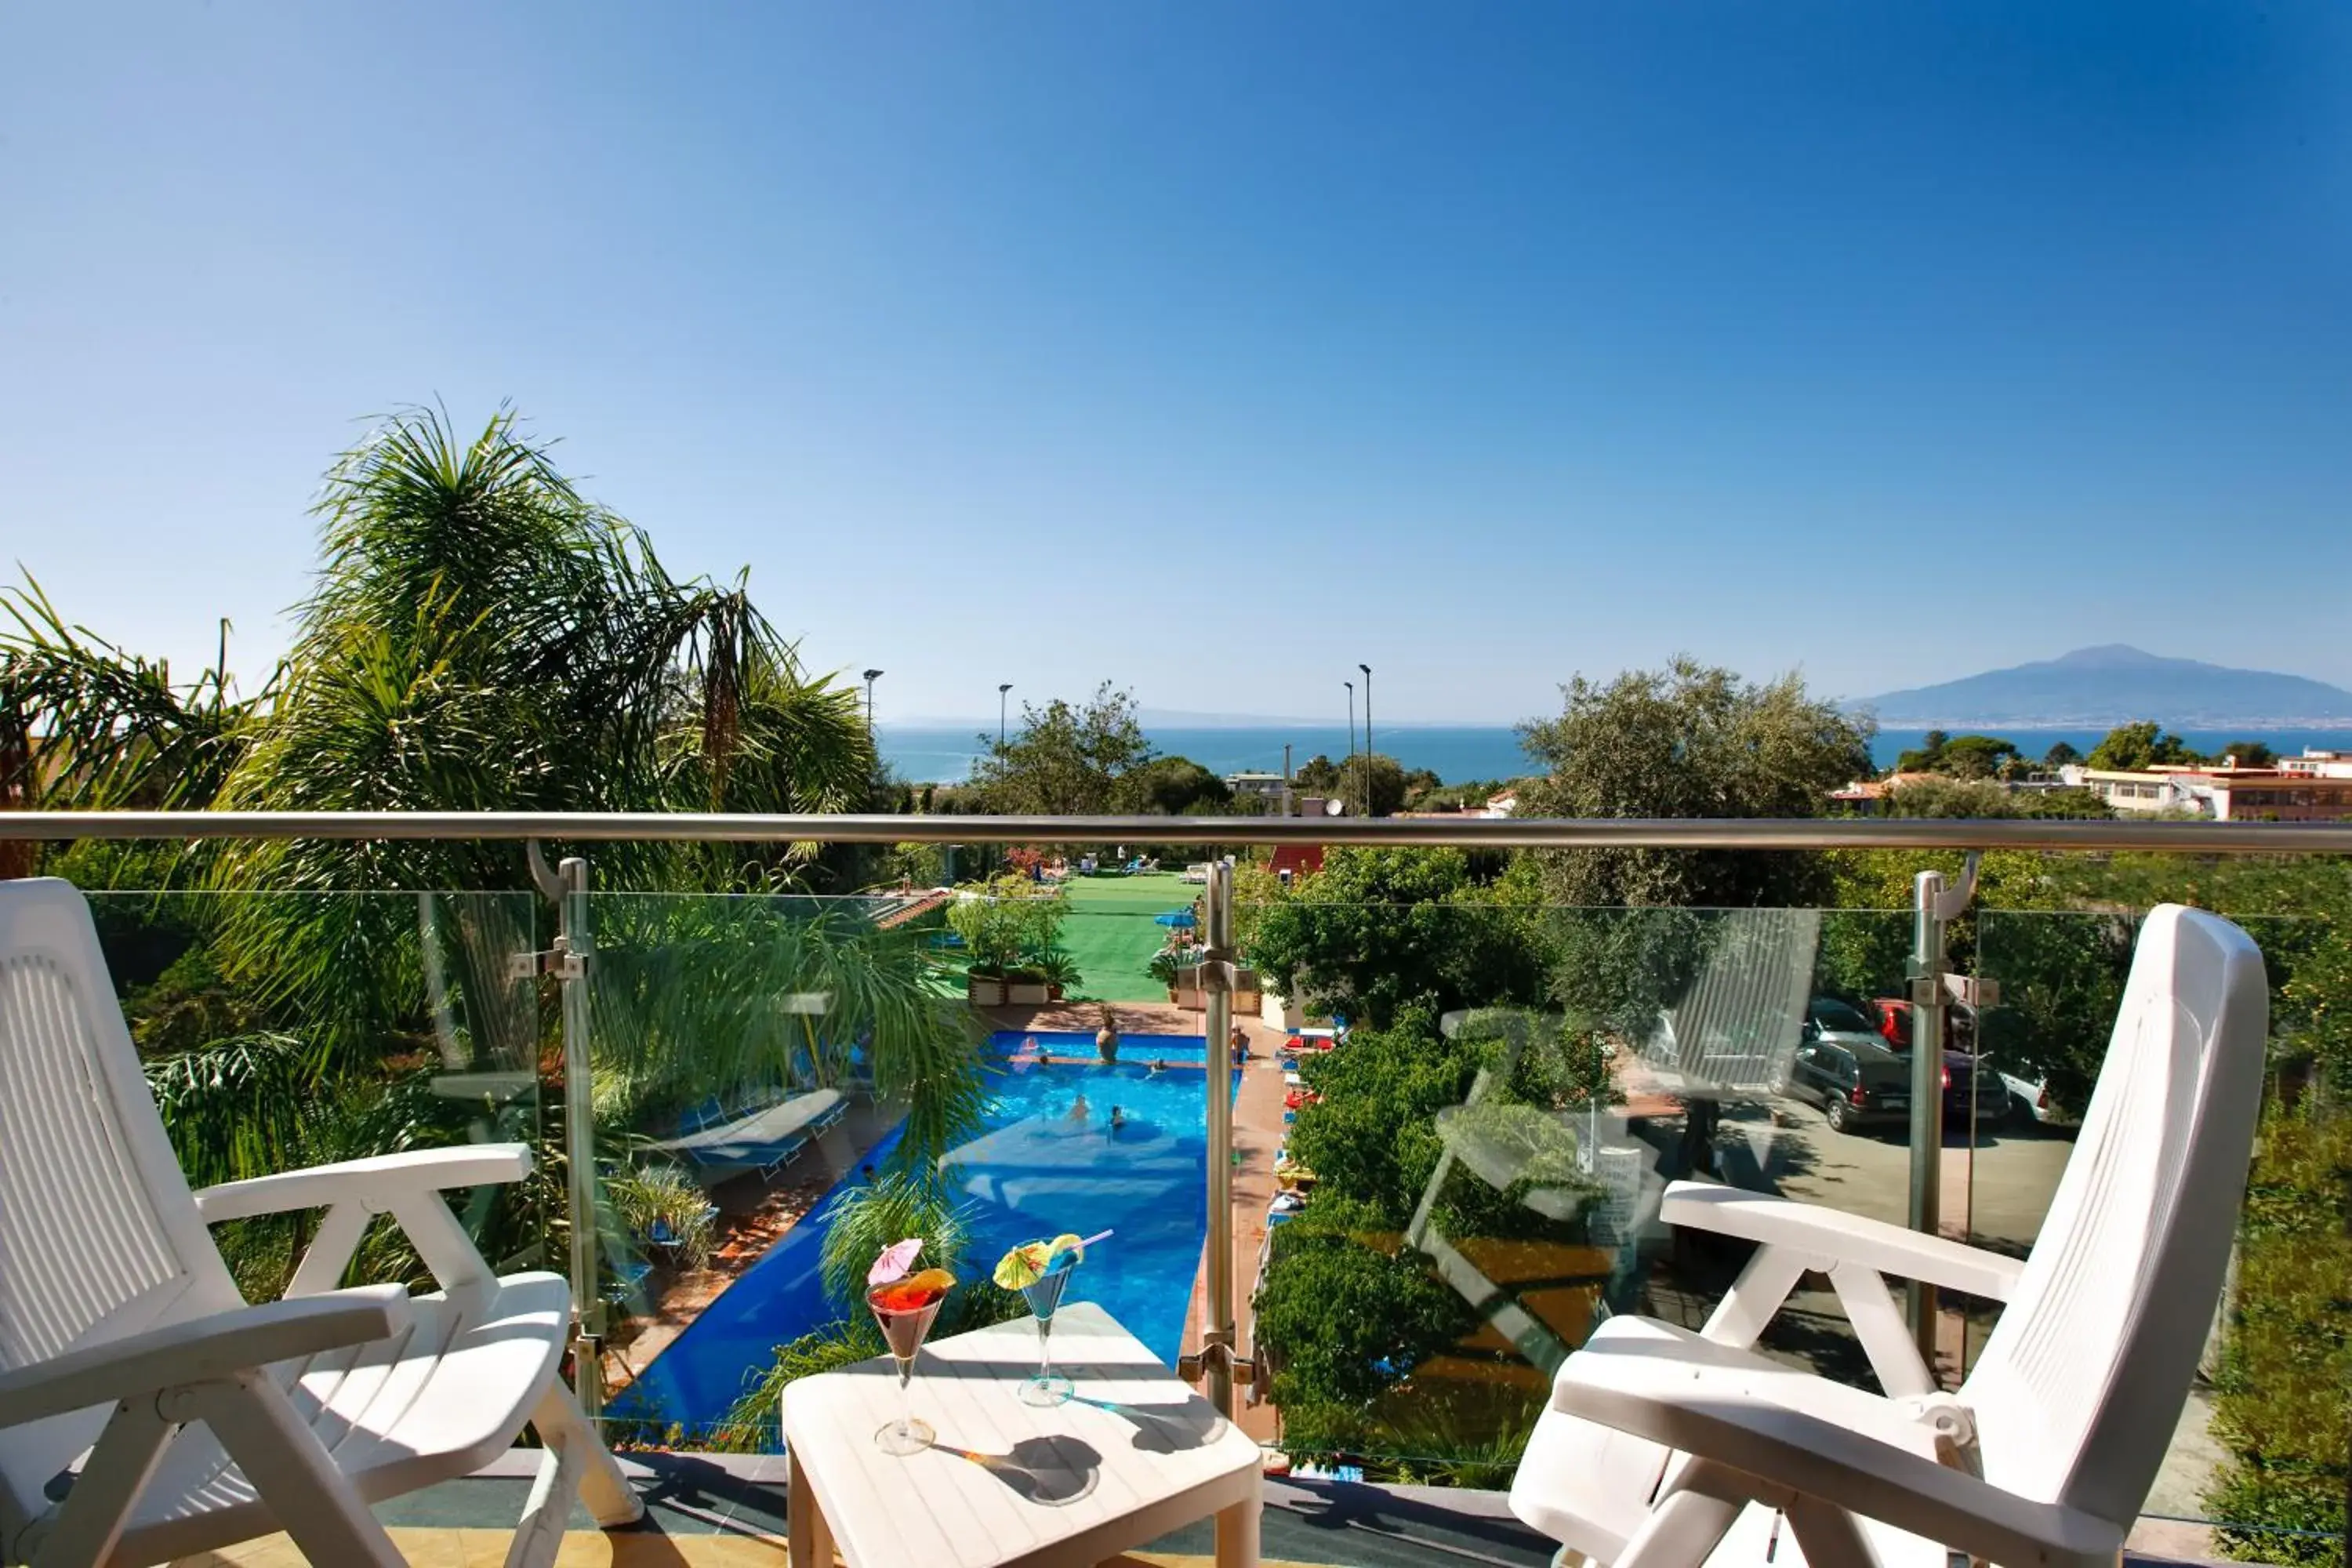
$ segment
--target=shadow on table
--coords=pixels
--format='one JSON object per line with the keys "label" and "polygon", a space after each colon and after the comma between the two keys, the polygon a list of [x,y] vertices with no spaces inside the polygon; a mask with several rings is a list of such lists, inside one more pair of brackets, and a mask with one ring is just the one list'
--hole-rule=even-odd
{"label": "shadow on table", "polygon": [[1225,1419],[1203,1400],[1192,1399],[1178,1404],[1130,1404],[1073,1394],[1070,1402],[1107,1411],[1130,1422],[1137,1428],[1133,1447],[1141,1453],[1172,1454],[1205,1447],[1223,1432]]}
{"label": "shadow on table", "polygon": [[990,1454],[941,1443],[933,1445],[938,1451],[960,1457],[980,1466],[1025,1500],[1044,1506],[1065,1506],[1091,1495],[1099,1479],[1102,1455],[1089,1444],[1073,1437],[1057,1435],[1022,1439],[1006,1454]]}

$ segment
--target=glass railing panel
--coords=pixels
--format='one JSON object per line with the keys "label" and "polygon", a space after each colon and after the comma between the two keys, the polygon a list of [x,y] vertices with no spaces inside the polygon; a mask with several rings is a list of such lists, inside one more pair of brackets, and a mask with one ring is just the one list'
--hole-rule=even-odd
{"label": "glass railing panel", "polygon": [[[2330,911],[2336,868],[2317,861],[2225,868],[2147,858],[2118,869],[2151,897],[2237,897],[2266,906],[2231,914],[2263,949],[2270,984],[2270,1032],[2260,1133],[2225,1294],[2144,1513],[2194,1527],[2176,1546],[2266,1562],[2336,1562],[2341,1552],[2346,1480],[2343,1412],[2352,1406],[2352,1364],[2342,1283],[2352,1277],[2352,1119],[2345,1113],[2352,1080],[2342,1018],[2352,1012],[2352,968],[2343,960],[2348,934]],[[2074,1134],[2106,1053],[2139,922],[2137,911],[2051,912],[1992,910],[1975,918],[1981,973],[1999,983],[1999,1002],[1982,1014],[1985,1060],[2009,1089],[2008,1115],[1951,1174],[1959,1188],[1946,1203],[1973,1244],[2019,1254],[2036,1238],[2069,1163]],[[1959,1301],[1971,1366],[1984,1352],[1999,1312],[1988,1303]]]}
{"label": "glass railing panel", "polygon": [[994,1278],[1004,1256],[1021,1244],[1098,1236],[1066,1284],[1068,1300],[1100,1305],[1171,1363],[1198,1338],[1197,1288],[1207,1235],[1207,1071],[1233,1069],[1205,1041],[1196,986],[1154,973],[1160,952],[1188,952],[1197,887],[1177,874],[1082,875],[1067,879],[840,898],[598,895],[590,899],[601,1257],[613,1304],[607,1426],[618,1442],[652,1447],[773,1450],[782,1384],[884,1349],[866,1300],[868,1265],[890,1242],[922,1237],[921,1267],[944,1266],[957,1280],[932,1333],[954,1333],[1031,1313],[1026,1296]]}
{"label": "glass railing panel", "polygon": [[[488,1261],[506,1269],[561,1266],[561,1159],[543,1110],[540,1069],[546,1037],[530,957],[537,946],[537,899],[523,893],[110,892],[89,894],[102,948],[167,1131],[193,1186],[336,1162],[469,1142],[522,1142],[535,1149],[537,1168],[524,1183],[451,1194],[454,1207]],[[320,1216],[307,1213],[225,1223],[213,1233],[247,1299],[268,1300],[283,1291]],[[430,1278],[394,1224],[381,1219],[367,1233],[345,1278],[352,1283]]]}
{"label": "glass railing panel", "polygon": [[[1256,1338],[1275,1370],[1271,1441],[1299,1457],[1403,1479],[1489,1484],[1507,1477],[1559,1363],[1611,1315],[1634,1311],[1698,1329],[1748,1255],[1744,1243],[1670,1235],[1656,1215],[1667,1183],[1694,1176],[1904,1220],[1906,1113],[1885,1102],[1886,1080],[1905,1077],[1874,1021],[1874,998],[1902,994],[1911,921],[1908,913],[1553,908],[1524,900],[1473,874],[1415,902],[1349,904],[1263,887],[1241,910],[1242,952],[1258,970],[1268,1017],[1301,1026],[1283,1154],[1313,1182],[1296,1215],[1274,1216],[1256,1301]],[[1866,1381],[1867,1363],[1830,1299],[1800,1291],[1766,1343],[1832,1376]],[[1828,1058],[1838,1050],[1869,1058],[1859,1105]]]}

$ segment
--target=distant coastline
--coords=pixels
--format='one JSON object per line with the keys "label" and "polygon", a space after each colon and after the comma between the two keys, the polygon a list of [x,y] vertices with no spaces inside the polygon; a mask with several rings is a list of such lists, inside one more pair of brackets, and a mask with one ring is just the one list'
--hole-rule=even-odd
{"label": "distant coastline", "polygon": [[[1184,756],[1220,774],[1244,771],[1280,772],[1287,741],[1294,768],[1319,752],[1338,760],[1347,754],[1349,741],[1344,725],[1291,727],[1269,724],[1182,727],[1146,724],[1146,732],[1157,752]],[[1409,770],[1427,768],[1450,784],[1520,776],[1533,771],[1511,726],[1410,724],[1375,730],[1374,743]],[[900,777],[913,783],[958,783],[968,777],[972,762],[983,752],[979,725],[885,725],[877,728],[882,754]],[[2352,751],[2352,729],[2242,726],[2224,731],[2181,731],[2184,741],[2200,752],[2211,752],[2236,741],[2261,741],[2286,756],[2314,747]],[[2106,728],[1977,725],[1941,725],[1954,733],[1986,732],[2012,740],[2030,756],[2038,757],[2062,740],[2085,754],[2104,737]],[[1884,770],[1904,751],[1919,745],[1925,728],[1883,729],[1874,747],[1874,758]]]}

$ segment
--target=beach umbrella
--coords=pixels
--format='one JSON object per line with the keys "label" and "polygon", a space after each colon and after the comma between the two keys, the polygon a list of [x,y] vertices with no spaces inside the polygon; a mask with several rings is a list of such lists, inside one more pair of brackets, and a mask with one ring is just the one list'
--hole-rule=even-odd
{"label": "beach umbrella", "polygon": [[1167,912],[1156,917],[1157,923],[1173,929],[1192,929],[1196,924],[1196,917],[1189,908]]}

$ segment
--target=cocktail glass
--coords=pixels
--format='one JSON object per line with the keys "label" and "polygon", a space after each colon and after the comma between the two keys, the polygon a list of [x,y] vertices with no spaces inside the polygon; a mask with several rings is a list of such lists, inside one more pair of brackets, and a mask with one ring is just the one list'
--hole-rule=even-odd
{"label": "cocktail glass", "polygon": [[909,1388],[915,1360],[944,1301],[947,1289],[917,1287],[899,1281],[872,1288],[866,1300],[884,1335],[898,1373],[900,1406],[899,1415],[876,1430],[876,1443],[884,1452],[898,1457],[910,1456],[930,1447],[937,1437],[933,1426],[913,1415]]}
{"label": "cocktail glass", "polygon": [[1017,1395],[1024,1404],[1045,1408],[1067,1402],[1075,1393],[1072,1380],[1053,1371],[1050,1349],[1051,1322],[1079,1258],[1076,1248],[1066,1248],[1054,1256],[1045,1271],[1034,1282],[1022,1288],[1022,1292],[1038,1324],[1041,1362],[1038,1373],[1020,1385]]}

